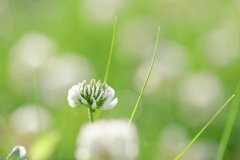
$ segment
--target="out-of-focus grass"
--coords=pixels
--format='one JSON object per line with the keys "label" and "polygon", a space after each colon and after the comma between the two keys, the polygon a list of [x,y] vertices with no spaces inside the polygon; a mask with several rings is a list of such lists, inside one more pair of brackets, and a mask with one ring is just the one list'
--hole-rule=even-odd
{"label": "out-of-focus grass", "polygon": [[[32,82],[32,67],[28,62],[33,61],[36,56],[42,57],[43,52],[32,57],[25,57],[15,45],[23,46],[21,38],[28,33],[40,33],[51,39],[51,42],[45,39],[37,40],[36,36],[26,40],[31,54],[42,50],[36,47],[43,44],[55,43],[55,52],[49,49],[50,54],[38,67],[39,106],[43,107],[51,116],[51,120],[42,123],[53,124],[41,134],[54,130],[60,137],[55,149],[49,159],[74,159],[74,153],[76,136],[82,124],[88,121],[87,110],[82,108],[77,111],[68,106],[66,98],[68,89],[74,84],[85,79],[89,80],[93,78],[100,79],[104,77],[109,50],[112,38],[112,26],[115,16],[118,16],[118,26],[109,76],[108,83],[116,90],[116,96],[121,96],[119,103],[112,111],[108,112],[103,111],[100,118],[113,116],[117,117],[126,116],[130,117],[131,111],[139,93],[146,75],[145,64],[149,64],[155,39],[155,30],[157,26],[161,25],[161,36],[155,65],[140,104],[140,108],[134,121],[138,129],[141,140],[139,159],[173,159],[184,147],[185,141],[194,136],[204,124],[214,113],[217,108],[229,94],[233,93],[236,87],[239,73],[239,15],[239,1],[196,1],[181,0],[117,1],[96,3],[85,0],[79,1],[56,0],[52,1],[43,0],[39,1],[13,1],[1,0],[0,11],[0,66],[0,111],[5,120],[14,144],[24,145],[28,151],[39,137],[33,133],[21,134],[12,127],[13,111],[29,104],[34,104]],[[215,155],[227,115],[227,111],[224,111],[202,135],[197,144],[192,146],[184,159],[214,159],[211,154]],[[240,153],[238,145],[239,138],[238,115],[225,154],[226,159],[238,159]],[[2,126],[0,126],[0,144],[5,143],[1,146],[0,157],[5,156],[3,152],[12,150],[6,143]],[[182,137],[178,137],[172,130],[182,131]],[[203,151],[204,144],[211,148],[207,151]],[[31,47],[35,41],[39,41],[35,48]],[[17,117],[19,123],[24,117]],[[132,99],[128,99],[128,95],[133,95]],[[28,122],[33,122],[30,116]]]}

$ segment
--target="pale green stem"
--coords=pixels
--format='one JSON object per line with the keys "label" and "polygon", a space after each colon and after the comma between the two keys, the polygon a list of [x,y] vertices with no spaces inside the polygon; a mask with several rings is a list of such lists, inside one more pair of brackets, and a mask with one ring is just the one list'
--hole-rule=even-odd
{"label": "pale green stem", "polygon": [[132,113],[131,117],[129,121],[128,126],[130,125],[133,119],[139,105],[139,103],[141,99],[146,86],[148,82],[149,78],[151,74],[152,69],[154,64],[155,59],[158,46],[158,43],[160,31],[160,27],[158,27],[158,31],[157,34],[155,47],[153,56],[151,64],[147,77],[143,86],[140,94],[136,104]]}
{"label": "pale green stem", "polygon": [[231,133],[236,116],[238,109],[240,101],[240,78],[237,86],[236,91],[235,93],[236,97],[233,101],[230,109],[228,115],[227,122],[226,122],[222,137],[221,138],[221,139],[217,153],[216,160],[222,160],[227,144]]}
{"label": "pale green stem", "polygon": [[201,134],[209,125],[217,116],[225,107],[231,100],[235,95],[232,95],[225,103],[215,114],[208,122],[200,131],[192,140],[183,150],[174,160],[178,160],[182,155],[194,142]]}
{"label": "pale green stem", "polygon": [[90,123],[93,123],[95,121],[94,114],[95,110],[90,108],[90,106],[88,110],[89,115],[89,119]]}
{"label": "pale green stem", "polygon": [[[109,56],[106,70],[105,74],[104,81],[105,82],[107,83],[108,75],[110,67],[112,55],[114,43],[115,37],[116,28],[117,22],[117,16],[115,16],[114,24],[113,31],[112,40],[111,45],[110,52]],[[99,110],[97,110],[96,115],[96,119],[98,119],[100,115],[101,111]]]}

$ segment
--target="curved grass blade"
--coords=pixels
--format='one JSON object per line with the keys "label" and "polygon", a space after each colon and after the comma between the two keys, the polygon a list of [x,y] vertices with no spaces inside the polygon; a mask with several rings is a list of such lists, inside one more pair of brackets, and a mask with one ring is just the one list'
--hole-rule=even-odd
{"label": "curved grass blade", "polygon": [[[110,67],[112,55],[113,49],[114,44],[115,36],[117,21],[117,16],[115,16],[113,31],[112,40],[111,45],[110,52],[109,56],[106,70],[104,78],[104,82],[106,82],[107,84],[108,75]],[[100,115],[101,111],[99,110],[97,110],[96,113],[96,119],[98,119]]]}
{"label": "curved grass blade", "polygon": [[154,64],[155,59],[158,46],[158,43],[160,31],[160,27],[158,27],[157,37],[156,39],[156,43],[153,56],[151,64],[147,77],[143,86],[140,94],[134,109],[131,116],[128,126],[130,125],[133,119],[137,109],[140,101],[142,97],[143,93],[148,82],[149,78],[151,74],[152,69]]}
{"label": "curved grass blade", "polygon": [[225,103],[215,114],[208,122],[200,131],[192,140],[183,150],[174,160],[178,160],[182,155],[194,142],[201,134],[209,125],[217,116],[225,107],[232,99],[235,95],[232,95]]}
{"label": "curved grass blade", "polygon": [[231,105],[231,107],[229,111],[228,116],[223,133],[217,153],[216,160],[222,160],[227,144],[231,133],[236,116],[239,107],[240,101],[240,78],[235,92],[236,97],[233,101]]}
{"label": "curved grass blade", "polygon": [[107,83],[108,75],[110,66],[111,60],[113,49],[115,36],[116,28],[117,16],[115,16],[114,25],[113,33],[112,37],[112,41],[110,51],[108,62],[105,74],[104,81],[105,82]]}

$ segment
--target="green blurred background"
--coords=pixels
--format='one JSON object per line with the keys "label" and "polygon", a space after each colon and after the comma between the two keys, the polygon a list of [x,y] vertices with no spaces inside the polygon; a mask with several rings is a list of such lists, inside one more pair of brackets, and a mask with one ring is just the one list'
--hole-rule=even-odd
{"label": "green blurred background", "polygon": [[[67,93],[71,86],[85,79],[88,81],[93,78],[103,80],[106,68],[112,37],[114,17],[117,16],[117,26],[112,60],[108,80],[108,84],[115,89],[119,103],[113,110],[101,112],[101,118],[111,117],[116,118],[125,117],[129,118],[136,102],[149,68],[154,48],[157,31],[157,27],[161,26],[160,42],[154,67],[134,121],[137,127],[141,142],[138,159],[143,160],[150,159],[157,160],[162,159],[166,160],[174,158],[198,132],[229,97],[235,92],[240,70],[239,34],[240,24],[240,1],[236,0],[227,1],[223,0],[147,0],[77,0],[68,1],[62,0],[0,0],[0,112],[1,116],[0,131],[0,157],[6,157],[14,145],[22,145],[26,147],[29,159],[38,160],[46,159],[69,160],[74,159],[76,137],[82,124],[88,122],[87,108],[71,108],[66,101]],[[229,109],[229,105],[214,121],[187,152],[183,155],[182,160],[214,160]],[[240,143],[239,116],[237,116],[224,159],[229,160],[238,160],[240,156]]]}

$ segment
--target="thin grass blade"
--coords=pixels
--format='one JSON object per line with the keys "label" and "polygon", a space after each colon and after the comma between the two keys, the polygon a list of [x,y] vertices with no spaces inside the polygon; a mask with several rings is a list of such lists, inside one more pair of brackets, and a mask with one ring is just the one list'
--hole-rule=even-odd
{"label": "thin grass blade", "polygon": [[[115,36],[117,21],[117,16],[115,16],[113,31],[112,40],[111,45],[110,52],[107,64],[107,66],[104,78],[104,82],[106,82],[107,84],[109,70],[110,68],[111,61],[113,49],[114,44]],[[96,121],[99,117],[101,112],[102,111],[98,110],[96,112]]]}
{"label": "thin grass blade", "polygon": [[231,107],[229,111],[228,116],[223,133],[217,153],[216,160],[222,160],[223,158],[224,153],[226,149],[227,144],[232,130],[236,116],[239,107],[240,101],[240,78],[235,92],[236,97],[233,101],[231,105]]}
{"label": "thin grass blade", "polygon": [[157,49],[158,47],[158,43],[160,32],[160,27],[158,27],[158,29],[156,41],[154,52],[151,64],[147,77],[143,86],[140,94],[136,104],[132,113],[128,126],[130,125],[133,119],[137,109],[139,105],[139,103],[141,99],[146,86],[148,82],[149,78],[151,74],[151,73],[154,63],[156,56]]}
{"label": "thin grass blade", "polygon": [[208,122],[200,131],[192,140],[183,150],[174,160],[178,160],[182,155],[194,142],[202,133],[209,125],[217,116],[225,107],[232,99],[235,95],[232,95],[225,103],[215,114]]}
{"label": "thin grass blade", "polygon": [[110,51],[109,57],[106,70],[105,74],[104,81],[105,82],[107,83],[108,75],[110,67],[112,54],[113,50],[114,43],[115,37],[116,28],[117,22],[117,16],[115,16],[114,25],[113,31],[112,40]]}

